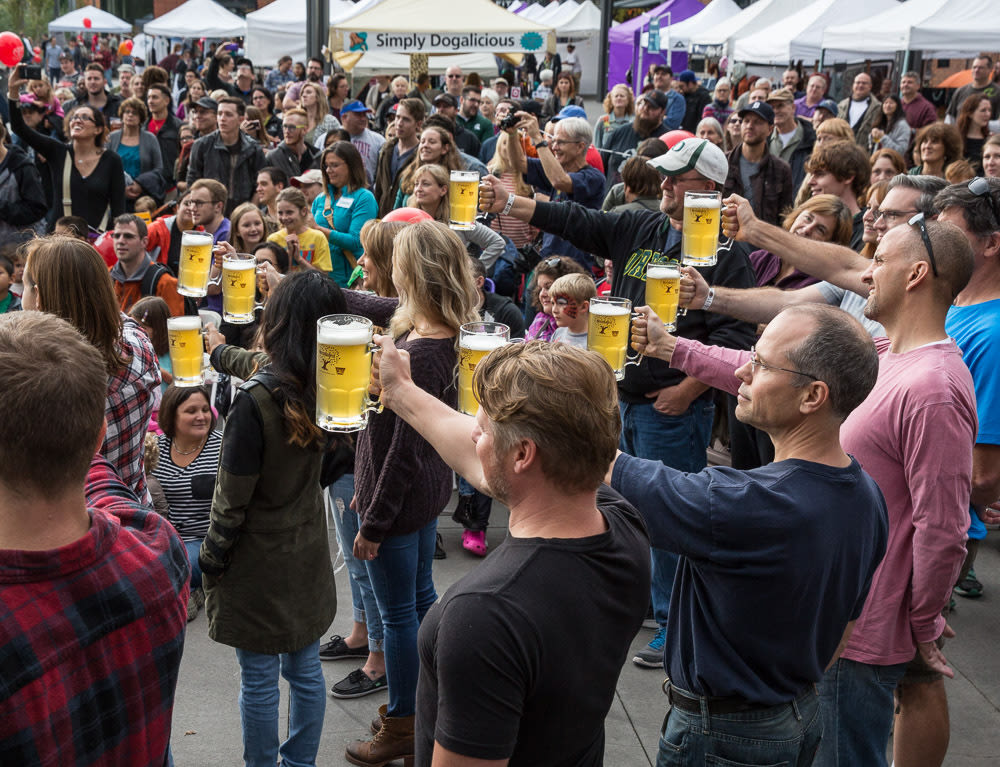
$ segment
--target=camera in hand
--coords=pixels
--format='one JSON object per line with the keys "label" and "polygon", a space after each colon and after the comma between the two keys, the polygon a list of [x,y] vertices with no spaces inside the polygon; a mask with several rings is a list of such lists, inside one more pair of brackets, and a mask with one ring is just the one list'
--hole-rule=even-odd
{"label": "camera in hand", "polygon": [[30,65],[23,65],[22,69],[24,78],[30,80],[42,80],[42,67],[39,65],[32,64]]}
{"label": "camera in hand", "polygon": [[519,119],[515,113],[510,113],[499,121],[498,126],[500,130],[507,130],[516,126],[519,121]]}

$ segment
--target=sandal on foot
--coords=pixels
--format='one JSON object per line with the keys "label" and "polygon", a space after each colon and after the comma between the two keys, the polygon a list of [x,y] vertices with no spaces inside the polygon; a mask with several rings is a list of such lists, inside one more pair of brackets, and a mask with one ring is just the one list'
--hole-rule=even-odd
{"label": "sandal on foot", "polygon": [[487,554],[487,544],[485,531],[480,531],[464,530],[462,538],[462,545],[465,550],[482,557]]}

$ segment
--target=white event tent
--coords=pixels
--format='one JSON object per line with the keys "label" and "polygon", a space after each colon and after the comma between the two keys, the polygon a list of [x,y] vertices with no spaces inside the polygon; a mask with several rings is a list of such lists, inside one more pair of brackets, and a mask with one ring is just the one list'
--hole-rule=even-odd
{"label": "white event tent", "polygon": [[696,52],[712,49],[722,49],[721,54],[731,54],[733,41],[738,37],[751,34],[772,24],[782,21],[797,11],[801,6],[801,0],[759,0],[734,16],[697,34],[692,36],[689,50]]}
{"label": "white event tent", "polygon": [[751,34],[738,36],[734,41],[732,53],[734,59],[741,62],[761,64],[785,65],[796,60],[810,62],[820,60],[824,31],[833,23],[841,24],[865,19],[880,12],[899,7],[899,0],[816,0],[791,15]]}
{"label": "white event tent", "polygon": [[880,54],[890,56],[898,51],[919,50],[939,55],[972,54],[981,50],[993,50],[1000,35],[1000,17],[995,0],[910,0],[888,10],[857,22],[829,27],[823,36],[824,57],[826,61],[854,61]]}
{"label": "white event tent", "polygon": [[560,38],[578,39],[595,36],[600,32],[601,13],[597,6],[588,0],[583,0],[567,17],[563,18],[556,27],[556,35]]}
{"label": "white event tent", "polygon": [[[48,24],[48,30],[49,34],[60,32],[81,33],[122,33],[127,34],[132,32],[133,25],[108,12],[92,6],[83,6],[55,19]],[[84,19],[89,19],[90,26],[84,25]]]}
{"label": "white event tent", "polygon": [[[281,56],[288,55],[297,61],[305,61],[307,55],[306,32],[307,13],[305,0],[276,0],[257,11],[247,14],[245,47],[248,57],[260,66],[273,66]],[[331,24],[339,22],[376,4],[380,0],[362,0],[356,3],[346,0],[329,0],[329,19]]]}
{"label": "white event tent", "polygon": [[678,51],[687,51],[693,38],[709,32],[724,22],[740,13],[742,9],[732,0],[712,0],[705,8],[696,14],[668,27],[661,24],[660,35],[661,47],[666,45],[668,39],[671,50]]}
{"label": "white event tent", "polygon": [[246,35],[246,23],[243,19],[212,0],[189,0],[161,17],[145,24],[143,30],[147,34],[168,37],[190,37],[223,38]]}

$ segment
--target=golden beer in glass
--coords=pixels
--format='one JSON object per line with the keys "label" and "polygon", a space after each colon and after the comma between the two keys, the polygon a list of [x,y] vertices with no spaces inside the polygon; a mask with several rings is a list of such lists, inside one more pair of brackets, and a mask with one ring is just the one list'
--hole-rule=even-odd
{"label": "golden beer in glass", "polygon": [[190,297],[199,298],[206,296],[212,262],[213,236],[203,232],[185,231],[182,236],[179,260],[177,292],[182,295]]}
{"label": "golden beer in glass", "polygon": [[510,328],[506,324],[490,322],[476,322],[463,324],[460,329],[459,372],[459,387],[458,408],[460,412],[469,415],[477,415],[479,404],[475,397],[472,383],[475,370],[480,361],[494,349],[506,344],[510,337]]}
{"label": "golden beer in glass", "polygon": [[676,262],[668,263],[655,263],[651,262],[647,264],[645,290],[645,302],[660,318],[668,330],[675,331],[678,306],[680,282],[680,271],[679,266]]}
{"label": "golden beer in glass", "polygon": [[231,254],[224,257],[223,262],[221,282],[223,301],[223,316],[226,322],[237,324],[247,324],[253,322],[255,309],[259,308],[255,301],[256,279],[256,259],[253,255],[243,254]]}
{"label": "golden beer in glass", "polygon": [[374,346],[371,342],[374,328],[370,320],[354,315],[328,315],[317,320],[316,374],[317,378],[316,405],[316,423],[322,429],[333,432],[347,432],[358,431],[366,427],[369,411],[381,412],[381,404],[371,402],[367,392],[369,384]]}
{"label": "golden beer in glass", "polygon": [[629,339],[629,326],[631,315],[631,301],[625,298],[607,297],[591,298],[588,316],[588,348],[600,354],[606,360],[613,370],[616,380],[623,380]]}
{"label": "golden beer in glass", "polygon": [[714,266],[717,262],[718,241],[721,223],[721,192],[697,192],[685,191],[682,236],[682,261],[684,265],[699,267]]}
{"label": "golden beer in glass", "polygon": [[479,174],[475,171],[466,171],[452,170],[450,174],[449,193],[449,205],[450,209],[449,224],[452,229],[461,230],[471,230],[475,228],[475,220],[478,210]]}
{"label": "golden beer in glass", "polygon": [[173,377],[173,384],[177,386],[199,386],[204,383],[203,366],[204,346],[201,333],[201,320],[199,316],[182,316],[167,318],[167,326],[169,345],[169,353]]}

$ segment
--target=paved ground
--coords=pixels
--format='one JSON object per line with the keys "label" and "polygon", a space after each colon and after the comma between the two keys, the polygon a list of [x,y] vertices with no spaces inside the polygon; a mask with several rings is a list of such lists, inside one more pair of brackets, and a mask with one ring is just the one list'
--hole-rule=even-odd
{"label": "paved ground", "polygon": [[[1000,600],[1000,534],[994,532],[980,551],[977,572],[987,591],[980,600],[961,600],[951,622],[958,635],[944,650],[956,670],[956,678],[947,682],[952,721],[952,738],[947,767],[992,767],[1000,763],[1000,653],[996,653],[996,639],[1000,634],[1000,619],[996,607]],[[239,682],[234,650],[209,640],[205,615],[201,615],[189,625],[174,714],[173,751],[177,767],[227,767],[241,764],[241,732],[237,701]],[[664,677],[660,671],[637,668],[629,661],[622,670],[615,701],[606,722],[606,764],[610,767],[645,767],[655,763],[658,730],[667,706],[660,687]],[[387,700],[385,691],[360,699],[342,702],[329,697],[318,765],[347,765],[342,755],[347,742],[364,734],[377,706]],[[440,594],[479,561],[460,548],[460,528],[445,514],[439,520],[449,557],[435,563],[435,581]],[[351,622],[350,598],[345,569],[337,574],[339,609],[330,633],[347,634]],[[355,667],[348,661],[323,664],[329,687]],[[488,542],[495,548],[505,536],[506,514],[495,512]],[[636,650],[648,641],[653,631],[641,630],[632,647]],[[287,701],[283,690],[282,733],[286,729]],[[587,641],[587,636],[572,636],[567,641]]]}

